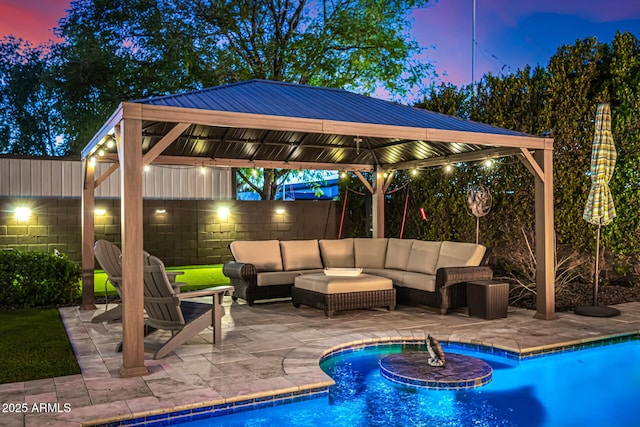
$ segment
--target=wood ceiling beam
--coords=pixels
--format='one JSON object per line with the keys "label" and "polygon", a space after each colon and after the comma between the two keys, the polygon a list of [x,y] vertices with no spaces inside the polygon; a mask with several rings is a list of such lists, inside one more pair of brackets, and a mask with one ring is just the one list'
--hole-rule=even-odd
{"label": "wood ceiling beam", "polygon": [[[142,104],[142,120],[191,123],[208,126],[247,128],[266,130],[356,136],[364,137],[430,141],[448,143],[466,143],[466,144],[537,149],[552,149],[553,139],[522,135],[506,135],[487,132],[472,132],[364,123],[345,122],[329,120],[277,116],[249,113],[203,110],[198,109],[150,105]],[[127,115],[127,107],[130,103],[121,103],[124,111],[123,116]]]}
{"label": "wood ceiling beam", "polygon": [[178,123],[153,146],[143,157],[143,167],[151,163],[168,147],[192,124],[189,123]]}
{"label": "wood ceiling beam", "polygon": [[[201,166],[216,167],[276,168],[301,170],[302,169],[325,170],[350,171],[369,171],[373,170],[373,166],[366,164],[346,164],[332,163],[310,162],[292,162],[261,160],[231,159],[219,158],[213,159],[202,157],[172,156],[166,156],[160,155],[151,164],[166,165]],[[114,154],[108,154],[99,159],[102,162],[117,162],[117,156]]]}
{"label": "wood ceiling beam", "polygon": [[385,170],[403,170],[417,168],[422,168],[435,167],[453,163],[479,161],[492,158],[505,157],[521,154],[520,148],[494,148],[465,153],[443,156],[434,157],[427,159],[417,160],[385,165]]}

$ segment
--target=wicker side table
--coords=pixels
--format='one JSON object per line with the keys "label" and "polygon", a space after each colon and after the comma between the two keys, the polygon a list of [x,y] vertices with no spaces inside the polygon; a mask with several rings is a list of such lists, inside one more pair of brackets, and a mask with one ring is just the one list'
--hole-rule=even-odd
{"label": "wicker side table", "polygon": [[509,292],[509,283],[493,281],[473,281],[467,283],[467,300],[469,316],[478,317],[489,320],[507,317],[507,312]]}

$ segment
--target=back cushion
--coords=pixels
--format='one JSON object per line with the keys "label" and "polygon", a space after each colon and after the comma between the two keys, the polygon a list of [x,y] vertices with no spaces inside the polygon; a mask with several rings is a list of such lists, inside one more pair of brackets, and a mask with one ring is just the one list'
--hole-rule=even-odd
{"label": "back cushion", "polygon": [[346,238],[348,239],[334,240],[319,240],[319,246],[321,251],[321,255],[324,267],[331,268],[354,268],[354,253],[353,238]]}
{"label": "back cushion", "polygon": [[405,240],[393,238],[388,238],[387,253],[384,268],[402,270],[406,270],[409,257],[414,240]]}
{"label": "back cushion", "polygon": [[387,248],[387,243],[388,239],[384,238],[355,238],[354,241],[355,267],[370,268],[384,268]]}
{"label": "back cushion", "polygon": [[407,270],[410,271],[428,274],[432,275],[436,274],[436,266],[438,262],[442,242],[436,241],[422,241],[416,240],[412,246],[407,266]]}
{"label": "back cushion", "polygon": [[301,240],[297,241],[280,241],[280,246],[282,257],[283,267],[285,271],[311,269],[318,269],[323,268],[317,239],[316,240]]}
{"label": "back cushion", "polygon": [[458,242],[444,241],[440,250],[437,266],[436,268],[462,266],[479,266],[482,259],[487,248],[482,245],[470,243]]}
{"label": "back cushion", "polygon": [[235,241],[230,244],[230,248],[233,256],[237,262],[254,264],[258,272],[265,271],[283,271],[280,247],[278,240],[268,240],[266,241]]}

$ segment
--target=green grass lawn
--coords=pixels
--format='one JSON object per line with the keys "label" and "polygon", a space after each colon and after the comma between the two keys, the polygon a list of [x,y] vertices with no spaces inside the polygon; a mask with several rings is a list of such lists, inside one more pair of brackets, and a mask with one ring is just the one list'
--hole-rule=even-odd
{"label": "green grass lawn", "polygon": [[[222,264],[216,265],[200,266],[190,266],[168,267],[166,271],[182,271],[186,274],[177,276],[176,281],[187,283],[187,286],[181,288],[182,292],[191,290],[195,290],[214,286],[229,285],[229,279],[222,274]],[[94,279],[94,291],[96,296],[105,296],[105,290],[106,274],[101,270],[95,270]],[[107,296],[114,296],[118,294],[110,283],[107,283]]]}
{"label": "green grass lawn", "polygon": [[76,374],[81,373],[61,319],[58,310],[54,309],[23,309],[0,311],[0,367],[0,384],[18,382]]}
{"label": "green grass lawn", "polygon": [[[81,373],[57,309],[21,309],[0,311],[0,384],[48,378]],[[208,287],[228,284],[230,280],[222,274],[222,264],[210,266],[188,266],[167,268],[168,271],[185,271],[184,275],[177,276],[177,280],[188,284],[181,291],[195,290]],[[106,273],[96,270],[94,278],[95,296],[105,296]],[[107,283],[107,295],[112,296],[118,295],[112,285]]]}

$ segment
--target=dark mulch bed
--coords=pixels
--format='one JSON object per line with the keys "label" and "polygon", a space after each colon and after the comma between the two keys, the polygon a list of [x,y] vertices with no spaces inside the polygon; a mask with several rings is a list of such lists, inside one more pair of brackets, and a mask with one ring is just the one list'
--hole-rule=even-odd
{"label": "dark mulch bed", "polygon": [[[560,312],[569,311],[573,311],[576,306],[592,305],[593,301],[593,284],[581,283],[572,283],[567,285],[560,291],[556,293],[556,311]],[[626,285],[618,285],[610,284],[599,286],[598,301],[598,305],[613,305],[636,301],[640,301],[640,286]],[[535,296],[532,295],[517,302],[512,302],[511,305],[518,307],[530,309],[536,309]]]}

